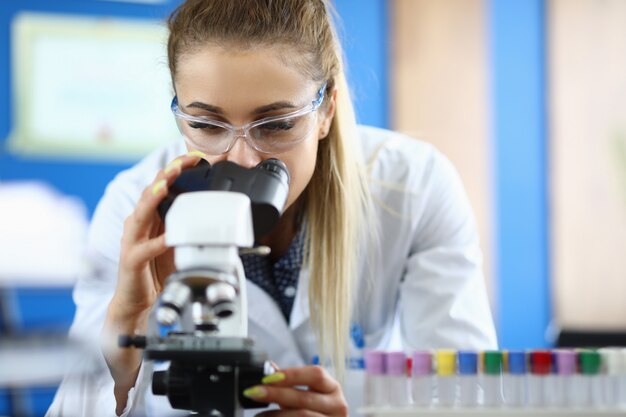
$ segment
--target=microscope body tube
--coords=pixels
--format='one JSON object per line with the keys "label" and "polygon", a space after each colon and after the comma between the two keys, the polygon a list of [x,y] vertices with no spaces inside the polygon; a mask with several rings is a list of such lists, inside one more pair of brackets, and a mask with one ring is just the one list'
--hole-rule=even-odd
{"label": "microscope body tube", "polygon": [[411,389],[412,393],[413,404],[422,407],[427,407],[431,405],[433,400],[433,396],[434,380],[433,382],[432,354],[428,351],[415,351],[412,355]]}
{"label": "microscope body tube", "polygon": [[576,352],[572,350],[559,349],[554,351],[553,360],[554,358],[555,382],[555,393],[554,404],[558,407],[563,407],[576,405],[576,400],[577,393],[575,385],[576,371],[576,363],[577,357]]}
{"label": "microscope body tube", "polygon": [[601,357],[602,366],[601,367],[602,378],[603,404],[609,407],[614,408],[618,406],[620,401],[620,374],[622,370],[621,358],[621,349],[617,348],[603,348],[598,350]]}
{"label": "microscope body tube", "polygon": [[477,352],[467,351],[459,351],[458,354],[459,376],[459,404],[464,407],[474,407],[478,405],[478,395],[479,391],[478,376],[478,356]]}
{"label": "microscope body tube", "polygon": [[365,397],[366,405],[375,407],[388,405],[385,371],[385,354],[383,351],[373,350],[369,350],[365,352],[365,369],[366,373],[365,386]]}
{"label": "microscope body tube", "polygon": [[523,351],[509,351],[507,355],[506,366],[507,371],[503,375],[503,386],[504,402],[507,406],[516,407],[522,407],[526,405],[527,401],[527,376],[526,353]]}
{"label": "microscope body tube", "polygon": [[398,407],[408,406],[410,404],[409,389],[407,371],[407,366],[406,355],[402,352],[387,352],[385,355],[385,362],[387,398],[387,404],[391,406]]}
{"label": "microscope body tube", "polygon": [[503,405],[502,384],[502,352],[498,351],[486,351],[483,355],[483,381],[484,399],[483,403],[485,407],[499,407]]}
{"label": "microscope body tube", "polygon": [[437,365],[436,374],[437,396],[439,405],[443,407],[449,407],[454,406],[456,398],[456,387],[457,383],[456,368],[456,352],[452,350],[440,350],[436,352],[436,361]]}

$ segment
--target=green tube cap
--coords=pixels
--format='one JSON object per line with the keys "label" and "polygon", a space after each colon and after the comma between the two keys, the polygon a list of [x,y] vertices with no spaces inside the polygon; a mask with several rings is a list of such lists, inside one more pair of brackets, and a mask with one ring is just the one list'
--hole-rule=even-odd
{"label": "green tube cap", "polygon": [[499,375],[502,370],[502,353],[498,351],[485,351],[483,361],[484,359],[484,373],[491,375]]}
{"label": "green tube cap", "polygon": [[598,351],[581,351],[578,353],[579,359],[580,373],[588,375],[594,375],[600,373],[601,363],[601,357]]}

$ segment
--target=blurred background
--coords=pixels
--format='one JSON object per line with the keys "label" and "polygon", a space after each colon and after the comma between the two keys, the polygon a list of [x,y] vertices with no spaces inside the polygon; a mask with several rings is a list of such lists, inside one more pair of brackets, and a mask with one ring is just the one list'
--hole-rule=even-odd
{"label": "blurred background", "polygon": [[[533,348],[566,345],[624,344],[626,329],[626,3],[622,0],[335,0],[359,122],[398,130],[434,144],[448,156],[460,171],[478,220],[485,257],[485,275],[502,348]],[[172,93],[164,49],[166,33],[161,22],[179,4],[180,0],[8,0],[0,2],[0,335],[66,332],[75,311],[70,292],[74,277],[81,268],[80,253],[87,224],[108,181],[162,143],[176,138],[176,126],[168,111]],[[54,378],[0,389],[0,415],[44,415],[56,389]]]}

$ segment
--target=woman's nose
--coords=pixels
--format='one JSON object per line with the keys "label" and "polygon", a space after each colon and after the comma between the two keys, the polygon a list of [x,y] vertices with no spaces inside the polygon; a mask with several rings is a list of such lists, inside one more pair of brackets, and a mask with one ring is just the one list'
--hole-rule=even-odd
{"label": "woman's nose", "polygon": [[256,166],[263,160],[259,152],[252,147],[243,136],[238,136],[232,147],[225,155],[225,159],[247,168],[251,168]]}

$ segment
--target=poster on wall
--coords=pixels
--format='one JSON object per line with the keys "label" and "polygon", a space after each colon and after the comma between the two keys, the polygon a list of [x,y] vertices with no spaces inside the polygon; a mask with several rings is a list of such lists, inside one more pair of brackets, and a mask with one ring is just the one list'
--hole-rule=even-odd
{"label": "poster on wall", "polygon": [[178,129],[169,109],[173,94],[166,56],[167,30],[161,22],[134,20],[25,13],[17,16],[12,23],[13,129],[8,143],[12,152],[23,154],[46,156],[80,157],[133,160],[164,143],[179,137]]}

